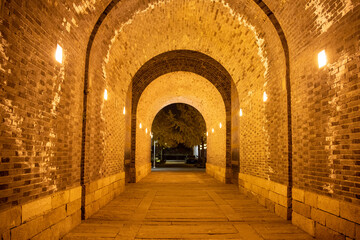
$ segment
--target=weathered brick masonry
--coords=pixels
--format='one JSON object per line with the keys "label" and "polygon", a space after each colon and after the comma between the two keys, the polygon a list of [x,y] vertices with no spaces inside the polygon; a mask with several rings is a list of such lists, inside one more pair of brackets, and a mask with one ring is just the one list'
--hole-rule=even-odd
{"label": "weathered brick masonry", "polygon": [[[44,1],[1,1],[1,21],[0,32],[1,51],[0,90],[1,134],[0,143],[1,147],[0,184],[0,231],[2,238],[22,239],[35,238],[45,239],[50,236],[57,238],[62,236],[81,222],[81,201],[80,174],[83,100],[86,47],[91,32],[100,14],[106,6],[106,2],[88,5],[79,0],[70,2]],[[54,56],[57,44],[61,45],[64,50],[63,64],[56,62]],[[87,164],[87,169],[97,168],[98,173],[103,159]],[[112,172],[106,172],[93,178],[92,182],[113,173]],[[75,189],[78,194],[75,201],[72,196]],[[54,198],[60,203],[54,205]],[[68,197],[58,198],[59,194]],[[29,216],[27,208],[32,212]],[[90,184],[90,179],[86,182]]]}
{"label": "weathered brick masonry", "polygon": [[[239,180],[239,189],[280,215],[320,239],[360,239],[360,116],[359,112],[360,38],[360,3],[356,0],[226,0],[222,1],[202,0],[166,0],[162,1],[112,0],[77,0],[71,1],[1,0],[0,46],[0,236],[5,239],[46,239],[50,236],[60,237],[80,222],[82,209],[83,217],[87,218],[123,190],[125,181],[134,181],[138,170],[143,178],[149,171],[149,151],[140,169],[136,169],[135,123],[143,112],[137,115],[137,101],[152,81],[167,73],[176,75],[176,71],[188,71],[202,76],[215,85],[222,97],[226,112],[226,164],[210,164],[207,171],[215,176],[225,175],[228,182]],[[185,58],[164,59],[161,65],[148,68],[146,78],[139,77],[139,71],[150,64],[152,59],[182,51],[193,54]],[[329,64],[319,70],[317,63],[317,54],[325,48]],[[54,57],[57,43],[64,48],[63,63],[57,63]],[[194,61],[193,56],[202,55],[201,61]],[[104,99],[105,89],[109,98]]]}

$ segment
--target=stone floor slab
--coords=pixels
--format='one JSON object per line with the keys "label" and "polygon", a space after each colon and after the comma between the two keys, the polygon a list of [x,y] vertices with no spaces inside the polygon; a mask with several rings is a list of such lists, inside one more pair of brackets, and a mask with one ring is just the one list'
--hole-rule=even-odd
{"label": "stone floor slab", "polygon": [[220,239],[259,240],[296,239],[307,240],[314,239],[289,222],[282,219],[269,211],[254,201],[239,193],[235,185],[221,183],[202,172],[153,172],[138,183],[127,185],[125,192],[109,203],[90,218],[84,221],[63,238],[68,240],[113,239],[120,240],[149,239],[173,239]]}

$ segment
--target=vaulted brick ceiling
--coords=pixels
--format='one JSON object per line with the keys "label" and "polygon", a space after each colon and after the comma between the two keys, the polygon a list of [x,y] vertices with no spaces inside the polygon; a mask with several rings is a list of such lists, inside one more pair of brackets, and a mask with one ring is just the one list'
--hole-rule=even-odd
{"label": "vaulted brick ceiling", "polygon": [[[242,84],[242,92],[245,85],[252,81],[260,85],[266,84],[268,78],[283,75],[283,79],[279,79],[280,83],[285,80],[285,65],[284,54],[280,40],[275,29],[262,10],[254,2],[247,2],[232,9],[229,5],[222,2],[215,2],[204,0],[199,2],[179,1],[163,1],[137,6],[136,12],[132,4],[119,2],[107,15],[99,29],[94,40],[91,50],[89,71],[90,81],[103,79],[105,85],[115,86],[124,93],[136,72],[145,62],[158,55],[168,51],[182,49],[198,51],[210,56],[223,65],[231,75],[238,88]],[[180,64],[187,65],[186,61]]]}

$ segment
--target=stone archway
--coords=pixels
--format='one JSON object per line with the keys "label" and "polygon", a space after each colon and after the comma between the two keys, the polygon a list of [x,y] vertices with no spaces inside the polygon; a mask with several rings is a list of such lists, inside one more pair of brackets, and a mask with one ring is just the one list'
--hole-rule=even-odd
{"label": "stone archway", "polygon": [[[206,172],[222,182],[226,182],[227,153],[228,129],[225,123],[227,119],[225,105],[220,93],[213,84],[202,76],[189,72],[178,71],[165,74],[155,79],[145,88],[140,97],[136,109],[136,124],[132,126],[132,132],[135,132],[135,149],[134,170],[136,182],[142,179],[151,169],[150,164],[149,147],[151,139],[149,133],[151,129],[152,122],[158,112],[167,105],[174,103],[184,103],[192,106],[198,110],[204,118],[208,130],[207,145],[208,148]],[[220,129],[219,123],[223,124]],[[141,128],[139,127],[141,122]]]}
{"label": "stone archway", "polygon": [[[138,103],[142,93],[151,82],[162,75],[172,72],[183,71],[195,73],[205,78],[214,85],[214,86],[220,94],[225,106],[226,118],[224,125],[226,128],[226,166],[224,171],[225,173],[225,182],[231,183],[231,119],[232,97],[236,103],[238,96],[236,93],[236,89],[231,89],[234,85],[231,76],[222,65],[212,58],[202,53],[188,50],[176,50],[161,54],[153,58],[143,65],[137,72],[133,78],[132,87],[131,134],[132,132],[131,141],[131,170],[135,168],[136,138],[137,114]],[[135,182],[137,181],[135,177],[136,175],[134,170],[132,172],[131,180]]]}
{"label": "stone archway", "polygon": [[[192,68],[200,74],[206,74],[207,69],[206,64],[202,64],[188,56],[180,56],[165,58],[158,67],[159,61],[150,62],[157,57],[184,51],[193,52],[209,56],[223,67],[233,80],[226,84],[220,84],[220,88],[230,88],[226,95],[221,93],[226,100],[229,95],[231,100],[230,109],[226,102],[227,116],[231,126],[227,143],[227,182],[237,182],[240,163],[242,173],[239,185],[244,186],[244,177],[254,176],[287,185],[287,189],[291,189],[291,153],[283,149],[291,149],[291,139],[289,111],[290,103],[288,58],[287,51],[284,51],[284,39],[280,26],[276,25],[276,18],[270,17],[271,13],[265,4],[260,1],[246,1],[241,5],[203,0],[195,3],[188,1],[177,2],[173,1],[157,1],[137,6],[138,11],[132,11],[134,6],[128,6],[121,2],[115,3],[103,13],[92,33],[97,37],[92,37],[89,43],[86,73],[89,73],[85,82],[91,91],[88,96],[86,88],[84,113],[89,109],[95,116],[101,115],[103,104],[97,106],[98,98],[106,88],[114,98],[113,105],[127,106],[128,111],[135,106],[134,101],[145,86],[133,84],[137,74],[145,79],[163,73],[182,70],[192,72],[185,68]],[[111,152],[101,152],[102,147],[99,143],[93,148],[83,149],[88,155],[102,163],[113,166],[122,172],[122,166],[112,161],[120,158]],[[85,121],[89,132],[84,133],[84,138],[104,132],[111,132],[114,127],[110,122]],[[122,148],[126,139],[131,140],[131,144],[125,152],[134,170],[136,146],[134,142],[134,132],[130,127],[119,127],[129,130],[131,136],[124,138],[120,133],[118,143]],[[112,173],[101,174],[95,166],[85,173],[86,178],[94,178]],[[116,118],[121,114],[119,109],[113,110],[106,119]],[[140,72],[146,64],[157,70],[146,73]],[[264,104],[261,97],[266,91],[271,100]],[[131,110],[131,116],[125,116],[134,125],[134,110]],[[108,137],[105,136],[101,142],[107,147]],[[241,118],[238,113],[241,108],[246,116]],[[180,3],[183,10],[181,15],[177,14]],[[286,197],[290,196],[292,192],[286,191]],[[125,14],[123,10],[129,7],[129,11]],[[239,99],[238,103],[233,102],[235,98]],[[260,17],[265,21],[256,21]],[[81,161],[87,162],[86,156]],[[173,24],[181,21],[181,25]],[[142,29],[141,34],[136,29]]]}
{"label": "stone archway", "polygon": [[[282,115],[286,106],[286,95],[279,85],[285,83],[285,60],[282,54],[283,49],[282,40],[279,36],[281,28],[268,19],[270,12],[265,4],[260,1],[247,1],[240,5],[221,2],[203,1],[195,3],[184,1],[180,3],[172,1],[156,1],[136,6],[114,1],[109,5],[99,19],[98,24],[94,29],[93,34],[89,43],[89,55],[89,85],[96,86],[95,93],[108,85],[114,95],[123,100],[126,91],[140,68],[154,58],[165,53],[185,49],[196,52],[200,52],[212,57],[226,69],[234,81],[227,86],[240,94],[233,94],[241,98],[240,104],[232,104],[230,115],[234,123],[239,123],[238,112],[241,105],[256,106],[263,116],[257,123],[257,132],[266,121],[289,123],[284,119],[278,120],[275,113],[265,116],[266,105],[259,105],[259,93],[267,89],[271,95],[278,96],[272,104],[271,110],[280,111]],[[228,165],[238,162],[240,153],[239,144],[242,129],[238,128],[231,135],[233,142],[227,144],[233,146],[228,153]],[[268,142],[262,139],[260,144],[261,152],[260,154],[263,168],[253,171],[250,166],[245,172],[258,176],[265,177],[268,171],[267,162]],[[286,182],[287,174],[275,173],[273,178],[282,183]],[[134,30],[151,22],[157,23],[143,29],[141,36]],[[254,155],[251,148],[244,148],[249,154],[246,160],[252,162]],[[174,19],[166,18],[170,14],[183,25],[173,25]],[[275,132],[269,137],[278,138],[283,138],[283,131],[280,136]],[[179,4],[183,10],[181,16],[177,15]],[[263,18],[264,22],[255,21],[259,15]],[[248,98],[248,92],[257,92]],[[198,71],[202,71],[202,66],[197,64]],[[182,15],[186,16],[187,21],[182,21]],[[129,9],[126,13],[120,14],[125,9]],[[283,155],[274,157],[283,159]],[[132,92],[137,94],[132,85]],[[282,103],[280,108],[277,103]],[[238,179],[234,174],[233,179]],[[195,24],[186,24],[190,22]]]}

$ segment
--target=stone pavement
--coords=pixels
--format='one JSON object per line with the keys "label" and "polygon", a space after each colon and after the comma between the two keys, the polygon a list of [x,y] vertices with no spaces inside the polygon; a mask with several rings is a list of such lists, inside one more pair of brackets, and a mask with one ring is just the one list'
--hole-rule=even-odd
{"label": "stone pavement", "polygon": [[219,182],[202,172],[153,172],[139,183],[127,185],[125,192],[111,202],[68,234],[63,238],[68,240],[79,239],[212,239],[242,239],[246,240],[277,239],[314,239],[290,223],[280,218],[252,200],[239,193],[236,186]]}

